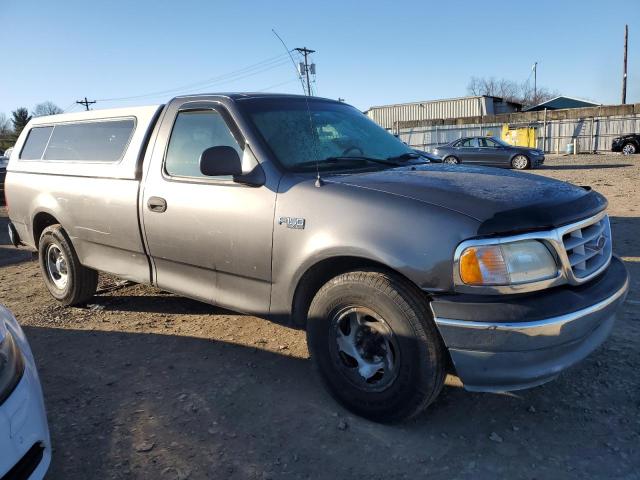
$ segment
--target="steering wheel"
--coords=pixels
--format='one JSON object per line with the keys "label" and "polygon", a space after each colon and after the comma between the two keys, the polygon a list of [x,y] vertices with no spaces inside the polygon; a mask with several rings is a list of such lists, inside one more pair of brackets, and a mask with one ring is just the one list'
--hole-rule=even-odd
{"label": "steering wheel", "polygon": [[349,153],[352,152],[358,151],[357,156],[363,156],[364,154],[363,150],[359,147],[357,146],[351,146],[347,148],[342,152],[342,156],[356,156],[351,154]]}

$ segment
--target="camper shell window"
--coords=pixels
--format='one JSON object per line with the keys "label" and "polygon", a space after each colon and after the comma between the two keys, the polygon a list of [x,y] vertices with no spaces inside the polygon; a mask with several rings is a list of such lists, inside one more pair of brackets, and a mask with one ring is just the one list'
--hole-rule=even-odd
{"label": "camper shell window", "polygon": [[[26,141],[20,158],[27,160],[72,161],[97,162],[116,162],[122,159],[135,128],[135,119],[126,119],[59,124],[52,127],[36,127],[32,129]],[[42,146],[43,138],[45,147]]]}

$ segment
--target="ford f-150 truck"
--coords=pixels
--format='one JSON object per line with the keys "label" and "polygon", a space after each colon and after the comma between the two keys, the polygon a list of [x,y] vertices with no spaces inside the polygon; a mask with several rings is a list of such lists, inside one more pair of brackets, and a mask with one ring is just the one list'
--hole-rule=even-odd
{"label": "ford f-150 truck", "polygon": [[166,105],[73,113],[32,119],[19,137],[9,163],[6,186],[12,242],[37,249],[43,278],[52,296],[65,305],[83,304],[94,295],[100,271],[220,306],[305,328],[312,361],[329,392],[351,411],[377,421],[396,421],[416,415],[437,397],[447,371],[455,372],[469,391],[507,391],[542,384],[588,355],[606,339],[629,286],[625,266],[613,254],[606,199],[597,192],[530,174],[478,167],[432,164],[354,108],[338,101],[301,96],[265,94],[213,94],[176,97]]}

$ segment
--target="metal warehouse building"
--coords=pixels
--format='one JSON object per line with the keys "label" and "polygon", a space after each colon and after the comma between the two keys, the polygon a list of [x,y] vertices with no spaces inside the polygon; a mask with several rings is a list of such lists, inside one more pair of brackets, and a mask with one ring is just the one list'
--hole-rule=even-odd
{"label": "metal warehouse building", "polygon": [[365,113],[374,121],[388,130],[397,130],[398,122],[475,117],[520,111],[523,106],[517,103],[510,102],[498,97],[488,96],[470,96],[457,98],[378,106],[372,107]]}

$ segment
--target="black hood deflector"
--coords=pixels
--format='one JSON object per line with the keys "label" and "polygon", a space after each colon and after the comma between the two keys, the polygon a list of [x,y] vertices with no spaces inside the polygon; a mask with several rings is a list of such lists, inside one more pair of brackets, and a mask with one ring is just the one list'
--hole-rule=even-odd
{"label": "black hood deflector", "polygon": [[525,231],[544,230],[555,228],[595,215],[607,208],[608,203],[605,197],[594,191],[589,191],[586,195],[560,204],[555,199],[553,200],[505,211],[498,212],[492,217],[482,222],[478,230],[478,235],[493,235],[498,234],[521,233]]}

